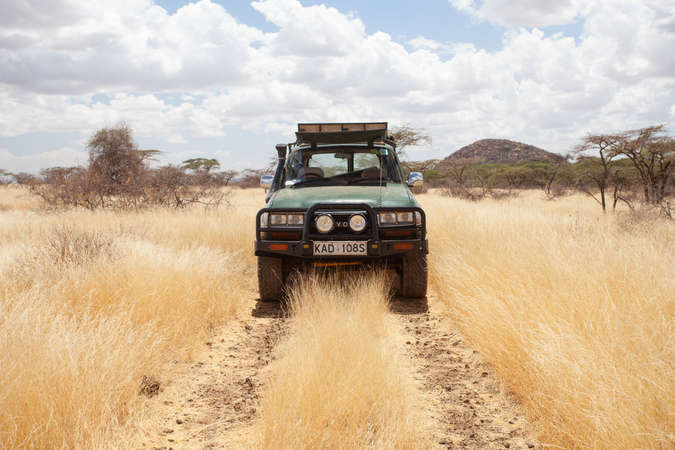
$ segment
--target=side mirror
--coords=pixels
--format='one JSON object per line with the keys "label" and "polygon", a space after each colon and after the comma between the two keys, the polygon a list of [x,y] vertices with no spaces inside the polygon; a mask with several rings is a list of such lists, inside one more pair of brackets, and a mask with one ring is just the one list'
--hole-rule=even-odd
{"label": "side mirror", "polygon": [[273,175],[262,175],[260,181],[260,187],[266,190],[270,189],[273,179]]}
{"label": "side mirror", "polygon": [[411,172],[409,176],[408,182],[408,186],[411,187],[415,187],[422,186],[423,184],[423,175],[419,172]]}

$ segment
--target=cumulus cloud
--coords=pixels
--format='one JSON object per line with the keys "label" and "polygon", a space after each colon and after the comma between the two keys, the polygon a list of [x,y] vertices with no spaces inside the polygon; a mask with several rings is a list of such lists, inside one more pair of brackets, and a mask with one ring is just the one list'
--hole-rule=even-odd
{"label": "cumulus cloud", "polygon": [[52,24],[44,25],[38,15],[35,21],[29,21],[30,11],[52,8],[39,0],[10,0],[2,3],[8,15],[3,19],[6,23],[0,30],[0,76],[4,84],[19,86],[31,91],[52,94],[80,94],[88,92],[151,91],[178,89],[198,89],[225,83],[241,83],[247,79],[246,66],[253,51],[251,44],[264,38],[261,31],[241,24],[222,7],[205,0],[182,7],[172,16],[151,1],[114,0],[103,4],[81,0],[75,0],[59,5],[65,12],[56,15]]}
{"label": "cumulus cloud", "polygon": [[409,44],[413,46],[414,48],[419,49],[428,49],[434,51],[445,49],[447,49],[447,46],[441,43],[434,40],[428,39],[422,36],[418,36],[417,38],[410,40]]}
{"label": "cumulus cloud", "polygon": [[202,108],[186,102],[176,105],[167,104],[152,94],[137,95],[117,94],[107,103],[99,102],[78,102],[68,96],[51,96],[43,94],[23,93],[11,95],[7,92],[0,92],[0,103],[8,113],[0,113],[0,136],[11,137],[35,131],[57,132],[62,131],[78,131],[84,135],[90,135],[94,130],[123,121],[132,124],[136,134],[142,136],[155,136],[167,140],[174,131],[190,129],[198,136],[223,136],[221,119]]}
{"label": "cumulus cloud", "polygon": [[183,144],[187,143],[187,142],[183,136],[179,133],[171,133],[166,140],[167,143],[176,144]]}
{"label": "cumulus cloud", "polygon": [[282,29],[268,43],[269,49],[276,54],[282,55],[307,56],[345,55],[356,48],[365,35],[365,26],[360,20],[341,14],[337,9],[319,5],[303,7],[298,0],[263,0],[251,3],[253,7],[265,15],[266,19]]}
{"label": "cumulus cloud", "polygon": [[59,167],[72,167],[86,164],[88,157],[87,153],[68,147],[64,147],[57,150],[47,151],[32,155],[16,155],[5,149],[0,149],[0,158],[3,170],[14,173],[24,172],[37,174],[36,168]]}
{"label": "cumulus cloud", "polygon": [[[260,133],[283,133],[292,139],[294,124],[301,121],[345,121],[384,120],[427,128],[440,148],[453,149],[487,136],[521,140],[554,151],[564,151],[585,133],[631,128],[673,120],[675,99],[675,6],[667,0],[630,1],[626,0],[553,0],[547,3],[533,0],[449,0],[454,6],[477,19],[508,26],[500,49],[489,52],[469,42],[441,43],[421,35],[403,45],[384,32],[366,33],[363,21],[323,5],[303,7],[298,0],[259,0],[251,5],[280,30],[266,34],[235,19],[223,7],[205,0],[187,5],[171,15],[150,0],[112,0],[103,4],[77,0],[10,0],[0,3],[0,136],[9,137],[37,131],[79,131],[83,136],[122,120],[132,125],[138,136],[154,137],[170,143],[185,144],[184,132],[192,138],[222,136],[227,125]],[[583,22],[582,39],[548,34],[544,26]],[[54,7],[54,20],[46,20]]]}
{"label": "cumulus cloud", "polygon": [[474,0],[448,0],[455,8],[472,16],[478,20],[487,20],[495,24],[519,27],[523,26],[542,27],[567,24],[575,20],[588,2],[587,0],[486,0],[482,1]]}

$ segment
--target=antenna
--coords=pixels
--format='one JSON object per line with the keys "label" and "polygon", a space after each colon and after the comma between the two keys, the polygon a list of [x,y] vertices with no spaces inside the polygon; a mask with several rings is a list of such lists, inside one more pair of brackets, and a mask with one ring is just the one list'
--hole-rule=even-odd
{"label": "antenna", "polygon": [[380,165],[379,174],[379,190],[378,207],[381,207],[382,205],[381,201],[382,197],[382,189],[383,163],[383,155],[379,154]]}

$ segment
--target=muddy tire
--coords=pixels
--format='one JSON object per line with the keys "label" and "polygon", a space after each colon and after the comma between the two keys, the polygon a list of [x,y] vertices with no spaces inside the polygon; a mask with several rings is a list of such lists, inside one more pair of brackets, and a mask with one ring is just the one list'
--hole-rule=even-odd
{"label": "muddy tire", "polygon": [[427,254],[421,255],[412,255],[403,258],[402,265],[402,269],[400,274],[401,288],[401,296],[408,298],[418,298],[425,297],[427,293],[428,275]]}
{"label": "muddy tire", "polygon": [[278,258],[264,257],[258,257],[258,281],[260,300],[267,302],[279,301],[283,294],[284,283],[283,280],[283,260]]}

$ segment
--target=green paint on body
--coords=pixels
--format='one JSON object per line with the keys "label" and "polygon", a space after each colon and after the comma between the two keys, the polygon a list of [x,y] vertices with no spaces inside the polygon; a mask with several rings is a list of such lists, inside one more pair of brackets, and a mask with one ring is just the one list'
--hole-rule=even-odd
{"label": "green paint on body", "polygon": [[[372,207],[377,207],[380,193],[380,186],[318,186],[312,187],[286,188],[275,192],[268,203],[267,208],[292,208],[307,209],[314,204],[322,202],[338,203],[365,203]],[[396,184],[390,183],[381,188],[382,200],[382,207],[391,208],[420,206],[405,184]]]}

